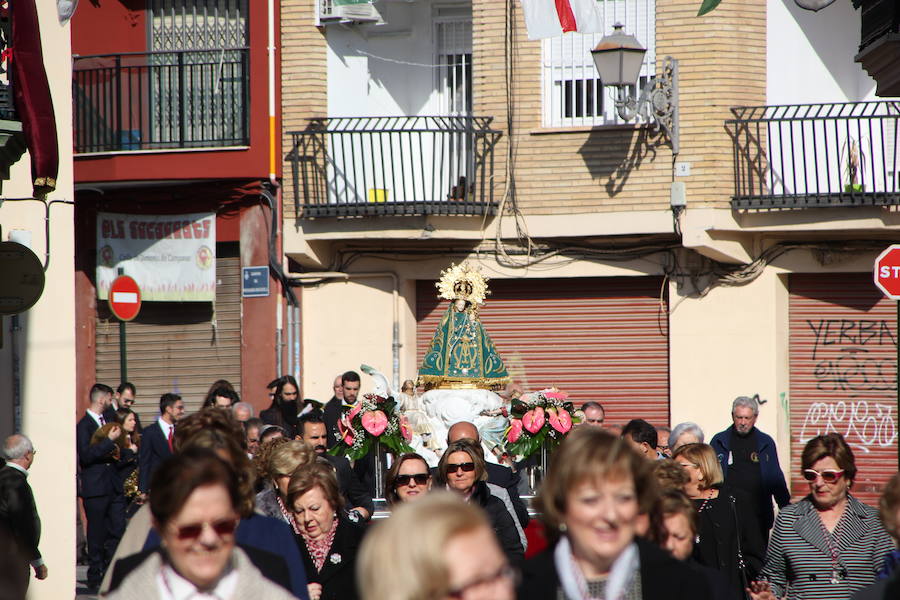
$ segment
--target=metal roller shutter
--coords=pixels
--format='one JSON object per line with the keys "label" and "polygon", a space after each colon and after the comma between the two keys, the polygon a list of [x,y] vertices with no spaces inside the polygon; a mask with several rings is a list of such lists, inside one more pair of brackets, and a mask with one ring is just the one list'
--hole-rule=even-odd
{"label": "metal roller shutter", "polygon": [[[577,405],[589,400],[599,400],[606,407],[606,423],[622,425],[632,418],[643,418],[657,426],[669,425],[668,319],[665,305],[660,303],[661,277],[622,278],[601,278],[508,280],[493,279],[490,283],[491,294],[479,313],[483,324],[496,345],[513,380],[531,391],[554,385],[566,391]],[[419,281],[417,289],[417,355],[419,364],[440,319],[448,305],[446,301],[438,301],[433,281]]]}
{"label": "metal roller shutter", "polygon": [[[198,410],[211,383],[220,378],[230,381],[239,391],[241,376],[240,262],[235,244],[218,244],[216,303],[200,302],[148,302],[143,304],[139,316],[127,325],[126,333],[129,380],[134,383],[138,391],[136,409],[145,425],[153,422],[158,414],[158,402],[162,393],[171,392],[180,393],[186,404],[186,414]],[[98,320],[96,330],[96,379],[115,388],[119,381],[119,322],[111,317],[106,302],[98,302]]]}
{"label": "metal roller shutter", "polygon": [[795,498],[803,497],[808,491],[808,485],[800,476],[800,457],[806,442],[817,435],[832,432],[841,433],[852,447],[859,471],[852,492],[865,503],[875,506],[883,484],[898,470],[896,413],[897,407],[896,305],[877,291],[869,273],[822,275],[791,275],[789,280],[790,298],[790,366],[791,486]]}

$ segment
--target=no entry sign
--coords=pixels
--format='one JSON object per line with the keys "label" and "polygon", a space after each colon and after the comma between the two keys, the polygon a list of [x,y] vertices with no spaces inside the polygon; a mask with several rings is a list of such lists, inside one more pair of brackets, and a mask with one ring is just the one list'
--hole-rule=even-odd
{"label": "no entry sign", "polygon": [[141,297],[140,290],[135,280],[128,276],[124,275],[120,275],[114,280],[109,289],[108,300],[110,309],[114,315],[122,321],[129,321],[134,319],[138,315],[141,304]]}

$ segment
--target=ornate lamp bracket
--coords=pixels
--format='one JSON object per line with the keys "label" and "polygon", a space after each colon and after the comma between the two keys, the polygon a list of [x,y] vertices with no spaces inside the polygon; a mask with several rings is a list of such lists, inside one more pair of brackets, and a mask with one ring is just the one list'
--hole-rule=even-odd
{"label": "ornate lamp bracket", "polygon": [[661,73],[646,83],[637,99],[629,95],[627,86],[618,86],[618,97],[615,102],[618,116],[625,121],[631,121],[639,116],[653,126],[654,130],[662,129],[670,141],[673,153],[677,154],[679,149],[678,88],[678,61],[670,56],[665,56]]}

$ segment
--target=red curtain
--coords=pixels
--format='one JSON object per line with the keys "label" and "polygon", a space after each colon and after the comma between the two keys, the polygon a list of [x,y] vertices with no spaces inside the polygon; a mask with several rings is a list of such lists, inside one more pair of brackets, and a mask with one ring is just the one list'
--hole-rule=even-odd
{"label": "red curtain", "polygon": [[41,39],[35,0],[11,0],[12,36],[12,52],[11,69],[15,109],[22,124],[27,146],[31,157],[32,176],[35,195],[55,189],[59,161],[56,122],[49,85],[42,57]]}

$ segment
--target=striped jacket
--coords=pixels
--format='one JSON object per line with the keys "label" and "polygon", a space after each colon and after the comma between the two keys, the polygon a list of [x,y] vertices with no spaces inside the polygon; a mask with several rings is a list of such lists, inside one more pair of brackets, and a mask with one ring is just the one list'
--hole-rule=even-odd
{"label": "striped jacket", "polygon": [[846,600],[855,591],[874,582],[876,574],[882,567],[885,557],[895,546],[883,527],[875,509],[862,503],[849,494],[847,508],[831,535],[836,544],[841,577],[839,583],[832,583],[832,563],[831,554],[819,516],[809,497],[782,509],[776,521],[766,556],[762,577],[768,580],[776,597],[780,598],[786,594],[789,600]]}

